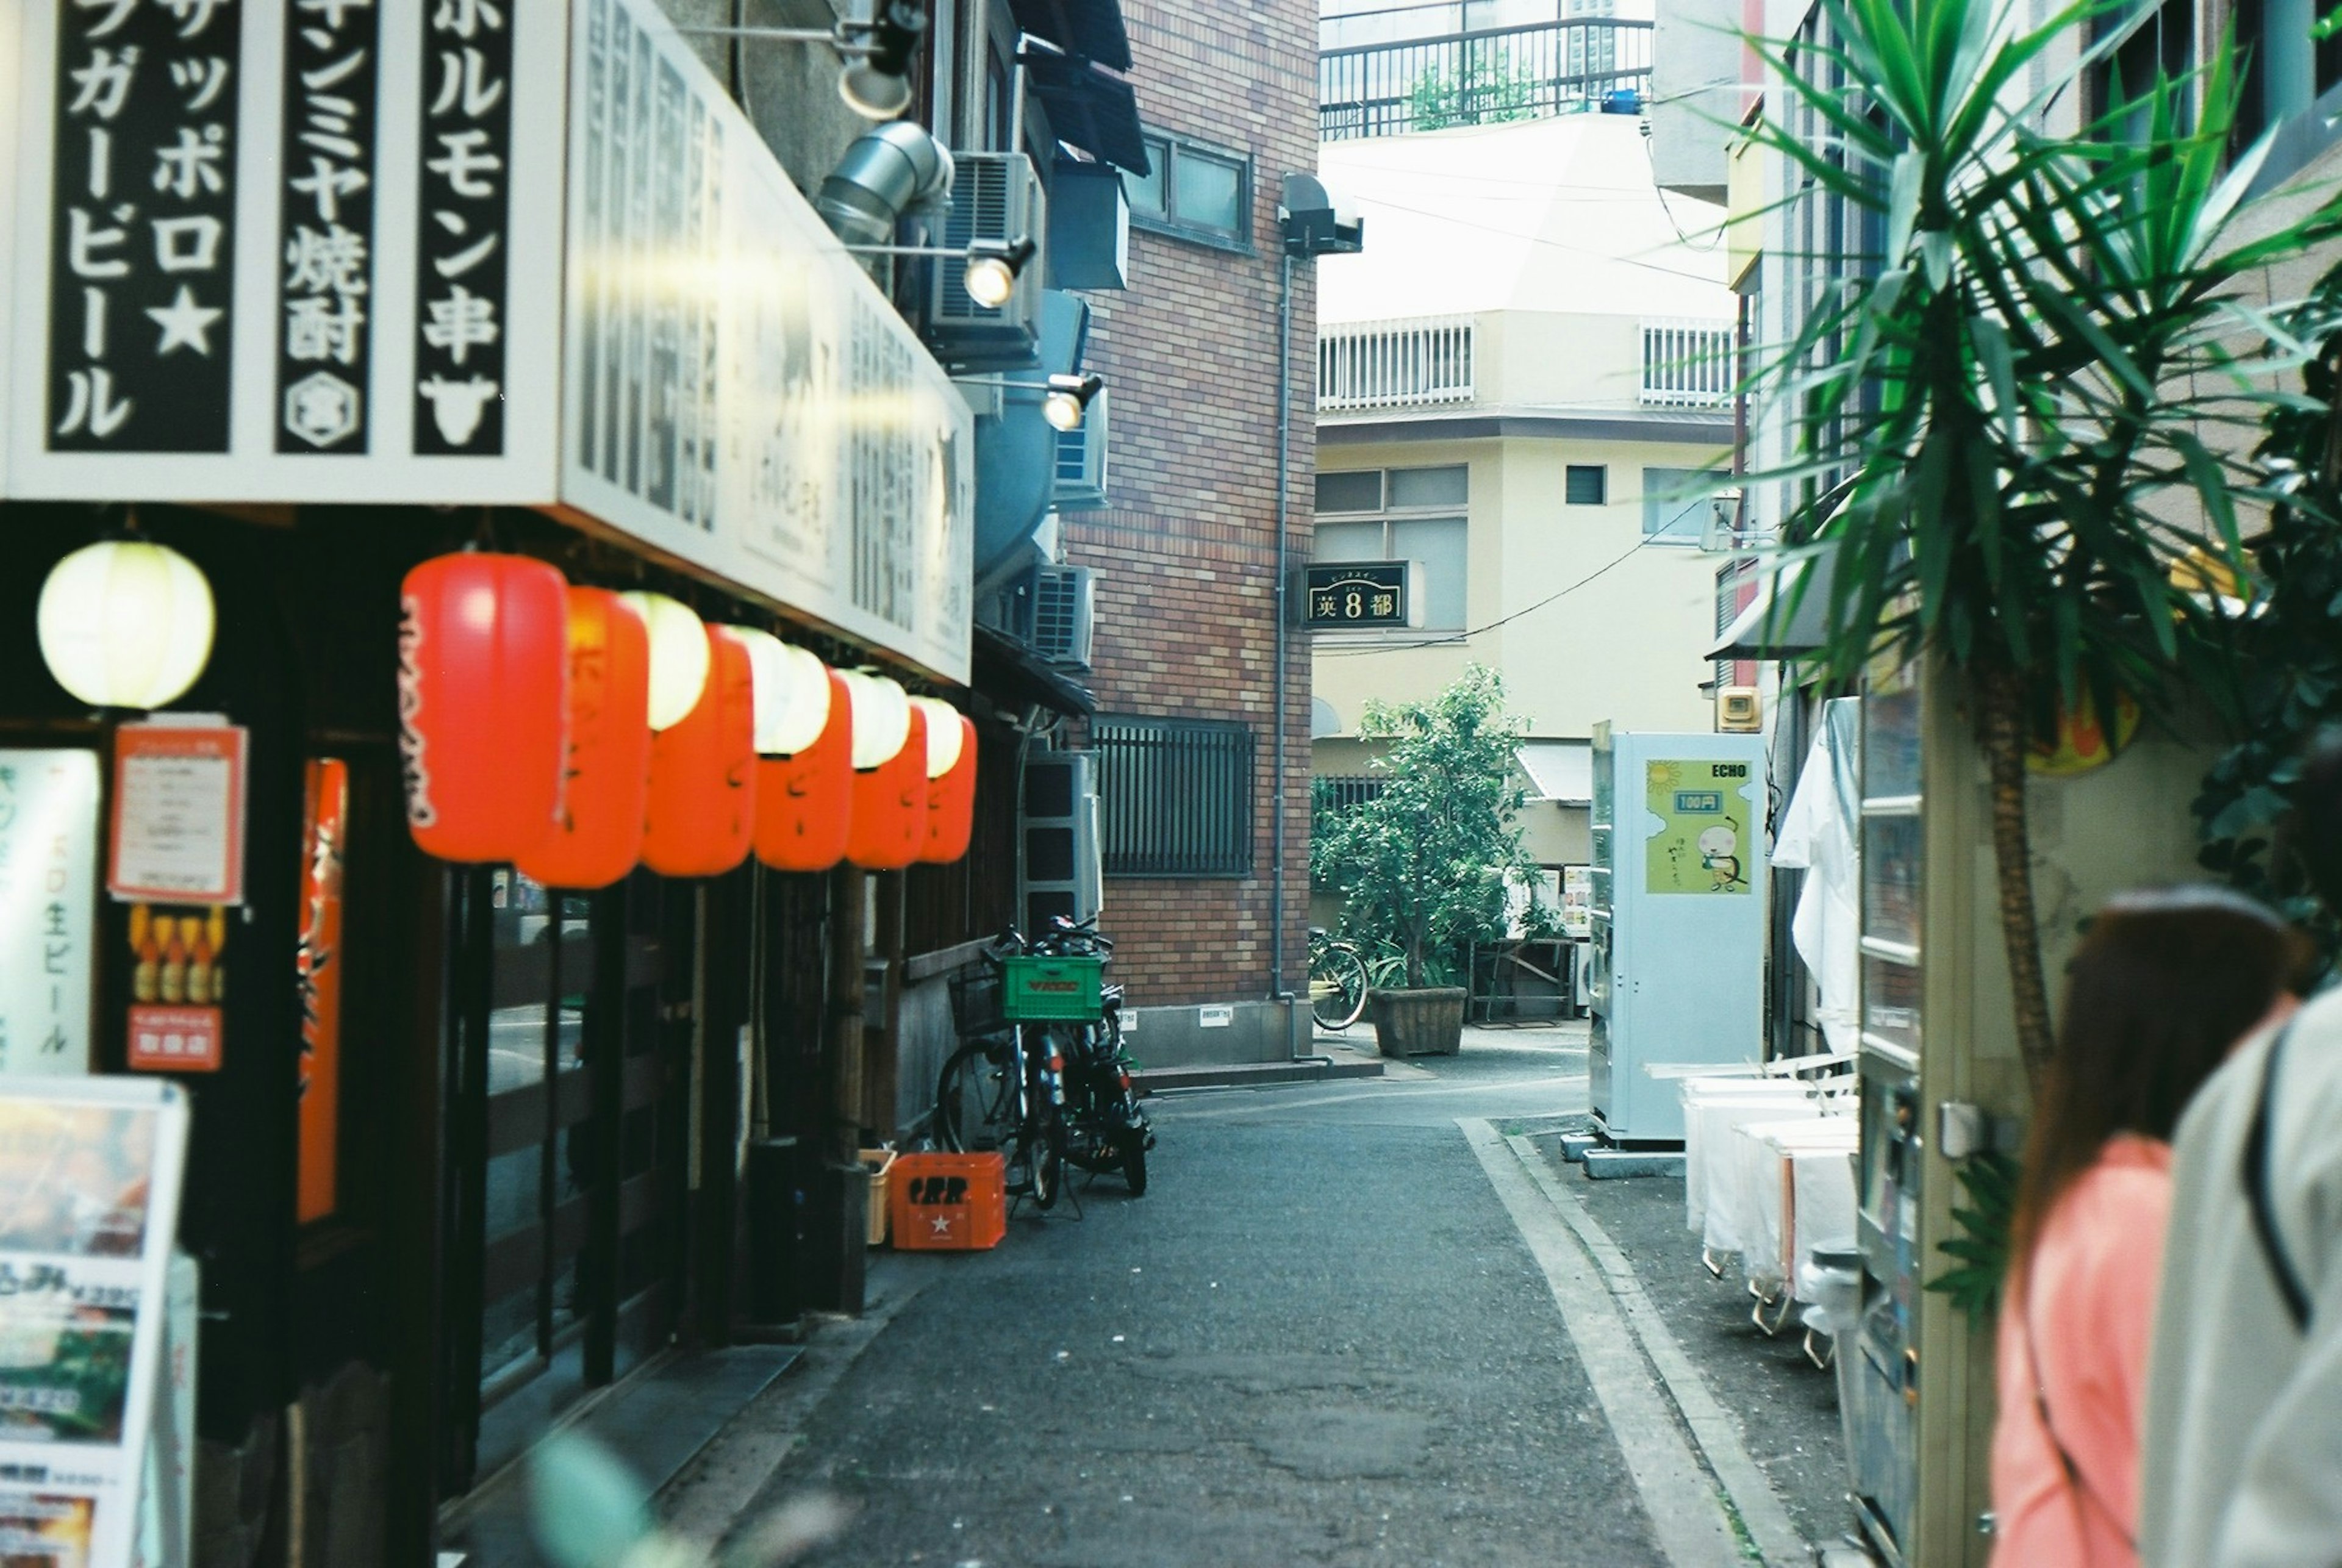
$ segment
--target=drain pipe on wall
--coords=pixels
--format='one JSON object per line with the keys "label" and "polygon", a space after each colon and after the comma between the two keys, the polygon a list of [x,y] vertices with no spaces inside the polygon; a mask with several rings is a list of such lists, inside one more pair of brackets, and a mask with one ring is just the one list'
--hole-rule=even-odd
{"label": "drain pipe on wall", "polygon": [[1286,724],[1288,591],[1287,536],[1291,412],[1291,350],[1293,255],[1287,249],[1281,257],[1278,315],[1277,419],[1275,507],[1275,561],[1274,705],[1272,722],[1273,785],[1271,947],[1268,988],[1271,1000],[1292,1000],[1283,979],[1287,820],[1286,734]]}

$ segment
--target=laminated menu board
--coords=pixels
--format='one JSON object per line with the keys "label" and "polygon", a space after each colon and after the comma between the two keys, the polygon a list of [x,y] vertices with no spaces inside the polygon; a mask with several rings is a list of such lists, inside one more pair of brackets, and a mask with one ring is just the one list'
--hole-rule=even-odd
{"label": "laminated menu board", "polygon": [[185,1094],[165,1080],[0,1078],[0,1563],[50,1568],[125,1568],[138,1538],[140,1487],[163,1365],[167,1283],[189,1121]]}

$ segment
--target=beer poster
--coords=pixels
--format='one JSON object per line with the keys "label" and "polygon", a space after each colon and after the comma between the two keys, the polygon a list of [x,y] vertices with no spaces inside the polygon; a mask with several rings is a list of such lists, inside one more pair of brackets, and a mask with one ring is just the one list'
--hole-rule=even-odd
{"label": "beer poster", "polygon": [[0,1562],[51,1568],[119,1568],[129,1562],[137,1533],[139,1489],[161,1364],[166,1278],[176,1220],[187,1125],[187,1101],[175,1085],[156,1080],[0,1078]]}

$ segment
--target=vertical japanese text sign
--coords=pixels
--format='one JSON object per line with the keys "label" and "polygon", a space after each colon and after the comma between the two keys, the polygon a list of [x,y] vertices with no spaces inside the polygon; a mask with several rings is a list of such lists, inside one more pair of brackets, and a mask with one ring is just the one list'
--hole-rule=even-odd
{"label": "vertical japanese text sign", "polygon": [[65,0],[58,5],[52,123],[55,144],[48,226],[51,273],[45,401],[20,414],[44,421],[51,451],[225,453],[229,448],[229,314],[234,305],[239,96],[231,87],[241,55],[241,8],[224,0]]}
{"label": "vertical japanese text sign", "polygon": [[423,306],[415,359],[415,449],[424,453],[494,454],[504,452],[505,322],[509,315],[506,230],[513,156],[511,81],[515,62],[513,32],[503,9],[522,0],[432,0],[424,61],[426,93],[422,156],[422,220],[418,225],[417,295]]}
{"label": "vertical japanese text sign", "polygon": [[140,1482],[161,1373],[166,1278],[177,1216],[188,1119],[187,1100],[175,1084],[118,1078],[42,1079],[0,1079],[0,1186],[12,1199],[0,1218],[0,1553],[7,1561],[125,1568],[135,1546]]}
{"label": "vertical japanese text sign", "polygon": [[76,749],[0,749],[0,1074],[80,1074],[89,1072],[99,772],[96,753]]}
{"label": "vertical japanese text sign", "polygon": [[378,135],[380,20],[371,0],[295,0],[284,44],[280,183],[282,251],[275,395],[283,411],[275,433],[276,451],[365,454],[368,449],[367,387],[371,365],[373,270],[378,205],[372,174]]}
{"label": "vertical japanese text sign", "polygon": [[[14,85],[19,187],[0,247],[14,245],[5,491],[38,498],[547,504],[555,499],[559,299],[555,290],[512,290],[511,279],[555,276],[560,265],[567,5],[554,0],[16,0],[0,19],[0,93]],[[22,61],[10,69],[8,37],[22,31]]]}

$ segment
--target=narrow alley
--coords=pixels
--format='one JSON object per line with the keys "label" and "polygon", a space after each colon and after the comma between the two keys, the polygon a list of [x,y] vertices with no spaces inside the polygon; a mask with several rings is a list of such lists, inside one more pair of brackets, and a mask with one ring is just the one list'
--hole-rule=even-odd
{"label": "narrow alley", "polygon": [[[753,1522],[794,1498],[829,1490],[855,1511],[843,1536],[811,1561],[825,1564],[1500,1563],[1662,1565],[1747,1562],[1743,1550],[1791,1527],[1762,1478],[1753,1497],[1717,1488],[1717,1470],[1746,1489],[1754,1476],[1736,1423],[1726,1455],[1705,1457],[1643,1347],[1539,1181],[1584,1192],[1676,1285],[1653,1282],[1691,1351],[1728,1351],[1734,1407],[1764,1421],[1789,1463],[1782,1484],[1834,1491],[1836,1421],[1825,1377],[1748,1326],[1745,1296],[1701,1275],[1687,1316],[1675,1299],[1696,1272],[1697,1245],[1683,1233],[1680,1179],[1593,1183],[1550,1164],[1550,1138],[1507,1144],[1506,1132],[1556,1129],[1586,1104],[1584,1030],[1476,1031],[1462,1054],[1373,1078],[1158,1097],[1155,1183],[1141,1201],[1105,1177],[1047,1219],[1018,1213],[1002,1247],[981,1254],[874,1253],[867,1317],[819,1332],[803,1361],[725,1432],[668,1494],[671,1520],[686,1533]],[[1683,1377],[1681,1348],[1655,1359]],[[1835,1520],[1827,1496],[1808,1515]]]}

